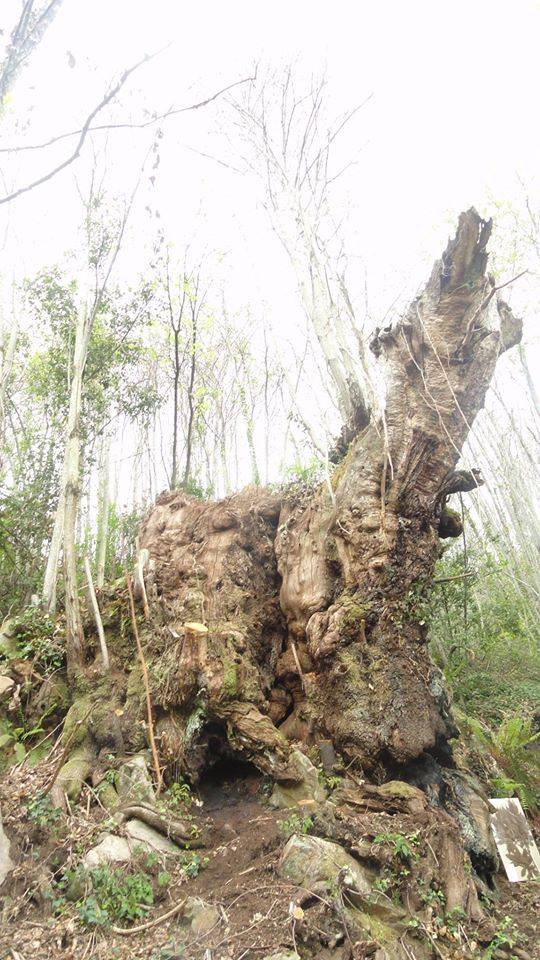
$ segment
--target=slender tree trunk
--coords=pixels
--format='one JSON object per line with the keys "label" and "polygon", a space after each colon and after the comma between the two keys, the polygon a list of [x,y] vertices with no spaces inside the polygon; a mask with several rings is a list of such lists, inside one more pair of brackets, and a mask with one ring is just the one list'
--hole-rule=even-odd
{"label": "slender tree trunk", "polygon": [[74,352],[70,399],[67,427],[67,438],[65,468],[64,536],[63,551],[66,627],[66,654],[68,674],[74,679],[84,666],[84,637],[81,620],[78,588],[76,532],[78,507],[80,494],[81,423],[82,388],[89,341],[94,314],[84,310],[78,316]]}
{"label": "slender tree trunk", "polygon": [[[240,387],[240,404],[246,428],[246,436],[251,466],[251,480],[254,485],[260,486],[260,476],[257,461],[254,437],[254,426],[252,413],[248,406],[245,388],[242,384]],[[248,376],[247,371],[244,370],[245,377]]]}
{"label": "slender tree trunk", "polygon": [[65,512],[66,464],[66,454],[64,460],[58,502],[56,510],[52,536],[47,559],[42,592],[42,602],[45,609],[52,617],[55,613],[56,609],[58,568],[63,539]]}
{"label": "slender tree trunk", "polygon": [[105,570],[107,550],[110,494],[109,460],[110,456],[110,437],[104,432],[101,438],[98,470],[99,474],[98,505],[98,522],[96,552],[96,584],[98,588],[102,588],[105,580]]}
{"label": "slender tree trunk", "polygon": [[6,343],[2,347],[2,353],[0,359],[0,470],[3,469],[4,435],[5,431],[5,404],[8,384],[13,365],[18,335],[18,323],[14,322],[12,326]]}
{"label": "slender tree trunk", "polygon": [[184,486],[187,488],[190,478],[192,456],[193,440],[193,434],[195,415],[195,402],[194,391],[197,360],[198,311],[196,303],[192,304],[191,327],[190,373],[188,389],[188,421],[186,437],[186,457],[183,480]]}
{"label": "slender tree trunk", "polygon": [[172,455],[171,484],[171,489],[176,489],[178,476],[178,428],[179,414],[178,405],[179,389],[180,367],[179,340],[179,328],[175,327],[173,331],[174,341],[174,364],[173,387],[173,432]]}

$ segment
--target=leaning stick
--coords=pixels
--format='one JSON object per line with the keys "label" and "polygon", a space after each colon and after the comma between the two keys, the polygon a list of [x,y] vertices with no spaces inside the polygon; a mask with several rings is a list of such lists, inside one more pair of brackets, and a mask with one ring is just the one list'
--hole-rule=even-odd
{"label": "leaning stick", "polygon": [[294,642],[292,642],[291,645],[293,655],[295,662],[301,681],[302,688],[305,692],[305,682],[297,651],[296,646]]}
{"label": "leaning stick", "polygon": [[84,559],[84,565],[90,600],[98,634],[102,656],[104,669],[108,672],[110,665],[109,656],[105,638],[102,620],[95,592],[89,560],[86,556]]}
{"label": "leaning stick", "polygon": [[185,899],[178,903],[169,911],[157,918],[141,925],[129,928],[123,928],[115,926],[111,927],[112,932],[118,935],[130,935],[139,933],[147,930],[159,924],[180,912],[180,910],[185,906]]}
{"label": "leaning stick", "polygon": [[158,796],[160,792],[162,784],[162,777],[158,754],[154,736],[154,730],[152,714],[152,708],[149,683],[148,672],[144,655],[141,644],[137,625],[134,601],[130,575],[126,572],[126,580],[129,598],[132,624],[143,675],[143,679],[146,697],[149,738],[156,775],[156,789]]}
{"label": "leaning stick", "polygon": [[142,600],[145,619],[149,619],[150,613],[147,595],[144,578],[144,570],[148,562],[149,556],[149,551],[145,548],[138,550],[137,561],[134,572],[134,594],[137,598]]}

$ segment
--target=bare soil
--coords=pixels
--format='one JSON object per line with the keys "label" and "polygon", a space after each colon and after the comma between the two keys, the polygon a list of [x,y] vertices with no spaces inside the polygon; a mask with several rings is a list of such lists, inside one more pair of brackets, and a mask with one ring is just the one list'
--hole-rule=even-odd
{"label": "bare soil", "polygon": [[[0,960],[173,960],[259,960],[278,951],[297,949],[300,956],[325,960],[354,960],[372,956],[382,958],[375,941],[349,939],[346,925],[337,917],[334,905],[277,877],[276,868],[286,838],[282,826],[289,813],[271,809],[264,797],[264,780],[249,768],[233,770],[234,779],[228,780],[221,767],[200,786],[201,807],[196,807],[196,822],[207,829],[209,847],[199,853],[209,861],[194,879],[187,879],[181,870],[167,866],[173,876],[166,892],[148,913],[148,921],[160,917],[188,896],[199,897],[218,908],[220,917],[208,932],[194,937],[179,914],[143,932],[120,935],[106,929],[89,929],[81,924],[72,905],[67,903],[59,917],[53,914],[50,900],[43,897],[56,863],[67,864],[96,842],[107,814],[84,798],[53,832],[29,822],[24,802],[48,779],[46,766],[31,771],[20,768],[7,778],[0,789],[5,828],[12,841],[12,855],[18,865],[4,887],[0,931]],[[516,954],[503,947],[493,958],[511,957],[540,959],[538,916],[540,904],[539,883],[510,884],[501,876],[497,878],[491,926],[494,930],[509,916],[523,935]],[[358,837],[372,836],[382,829],[407,832],[411,826],[410,817],[369,812],[357,815]],[[466,944],[444,936],[432,945],[434,957],[456,960],[470,956],[484,957],[487,945],[479,940],[476,953],[467,953]],[[468,929],[469,943],[475,934]],[[410,960],[416,960],[413,946]]]}

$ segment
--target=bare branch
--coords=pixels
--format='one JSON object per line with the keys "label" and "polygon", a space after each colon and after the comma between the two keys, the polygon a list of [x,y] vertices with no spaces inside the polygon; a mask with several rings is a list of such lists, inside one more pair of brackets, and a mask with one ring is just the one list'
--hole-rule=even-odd
{"label": "bare branch", "polygon": [[[176,108],[172,107],[163,113],[154,115],[147,120],[138,122],[110,123],[90,126],[85,133],[105,132],[113,130],[132,129],[145,129],[161,121],[182,113],[200,109],[208,105],[235,87],[256,80],[256,73],[251,77],[247,77],[230,84],[203,100],[187,106]],[[0,147],[0,153],[15,153],[45,149],[62,141],[82,134],[87,124],[80,128],[60,134],[40,143],[35,144],[4,147]],[[91,116],[92,118],[110,101],[111,97],[102,102]],[[130,72],[151,58],[146,58],[133,67]],[[122,86],[127,78],[125,74],[122,82]],[[113,94],[114,97],[118,93],[119,88]]]}
{"label": "bare branch", "polygon": [[0,205],[11,201],[50,180],[73,163],[79,157],[88,134],[92,132],[116,129],[140,129],[148,127],[168,117],[185,112],[199,109],[209,104],[237,85],[251,81],[256,77],[250,77],[230,84],[204,100],[186,107],[171,109],[163,114],[151,118],[147,121],[136,123],[108,124],[92,126],[92,121],[110,102],[114,100],[131,75],[142,66],[159,54],[148,55],[125,71],[115,85],[92,111],[87,118],[82,128],[56,137],[40,145],[16,148],[2,148],[1,152],[14,152],[27,149],[40,149],[51,145],[64,139],[78,135],[79,139],[74,151],[66,159],[51,170],[36,180],[17,190],[0,198]]}
{"label": "bare branch", "polygon": [[44,183],[51,179],[76,160],[79,156],[94,118],[103,108],[115,98],[130,76],[140,67],[156,55],[148,55],[123,73],[118,82],[109,91],[89,115],[81,130],[77,145],[72,154],[61,163],[46,174],[29,184],[0,199],[0,204],[6,203]]}

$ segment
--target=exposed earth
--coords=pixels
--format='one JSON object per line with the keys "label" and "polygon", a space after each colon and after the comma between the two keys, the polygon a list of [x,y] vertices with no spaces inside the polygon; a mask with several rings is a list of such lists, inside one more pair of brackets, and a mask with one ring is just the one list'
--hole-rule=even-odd
{"label": "exposed earth", "polygon": [[[111,865],[107,870],[148,875],[154,888],[154,904],[131,924],[117,917],[102,925],[82,920],[83,890],[75,902],[52,879],[59,879],[97,843],[111,816],[96,800],[96,792],[89,785],[69,812],[51,816],[45,807],[36,814],[28,800],[50,780],[54,757],[31,770],[19,766],[5,779],[0,792],[5,831],[11,839],[11,856],[16,865],[3,888],[1,960],[82,960],[89,957],[99,960],[174,960],[184,958],[247,960],[271,957],[345,960],[436,957],[441,958],[540,958],[538,939],[539,883],[509,884],[499,872],[489,896],[489,917],[472,921],[445,913],[444,899],[436,881],[422,875],[425,845],[433,838],[433,816],[408,784],[401,799],[396,794],[383,811],[380,798],[349,781],[334,786],[328,801],[305,798],[292,811],[269,806],[270,781],[249,765],[219,763],[181,808],[204,838],[205,847],[187,854],[189,860],[200,857],[198,873],[174,857],[139,853],[130,864]],[[316,860],[306,860],[307,875],[298,875],[299,863],[283,852],[335,833],[337,824],[343,856],[352,855],[377,894],[368,894],[337,864],[334,873]],[[409,838],[411,858],[395,856],[395,837]],[[173,916],[137,933],[138,926],[158,920],[183,903]],[[520,939],[505,943],[506,932],[512,934],[516,924]],[[169,881],[160,888],[156,879],[166,871]],[[119,837],[126,832],[121,824],[114,828]],[[386,941],[388,927],[396,936]]]}

